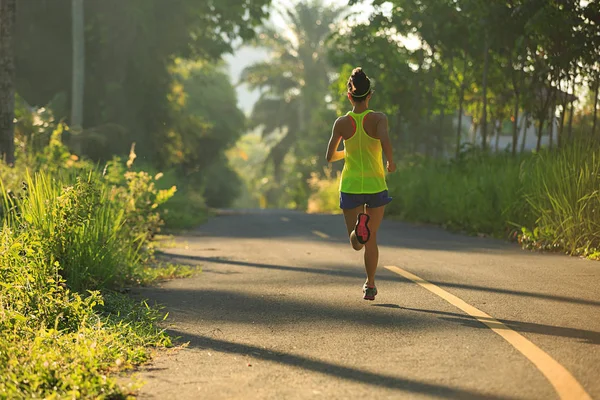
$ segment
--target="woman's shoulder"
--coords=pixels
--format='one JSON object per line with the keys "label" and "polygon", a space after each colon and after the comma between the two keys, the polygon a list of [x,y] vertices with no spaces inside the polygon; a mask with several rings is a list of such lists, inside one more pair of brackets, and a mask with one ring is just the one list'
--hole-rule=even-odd
{"label": "woman's shoulder", "polygon": [[352,124],[354,122],[353,121],[352,117],[348,114],[346,114],[338,117],[335,122],[335,125],[342,127],[346,127]]}
{"label": "woman's shoulder", "polygon": [[383,119],[387,119],[387,115],[383,112],[377,111],[372,110],[369,114],[372,117],[370,118]]}
{"label": "woman's shoulder", "polygon": [[365,119],[371,121],[375,123],[379,123],[381,121],[387,120],[387,116],[385,113],[377,111],[371,111],[367,116]]}

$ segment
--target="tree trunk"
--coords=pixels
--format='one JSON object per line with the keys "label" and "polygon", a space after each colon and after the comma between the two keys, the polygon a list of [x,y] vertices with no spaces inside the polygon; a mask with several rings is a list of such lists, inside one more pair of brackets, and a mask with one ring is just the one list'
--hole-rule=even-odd
{"label": "tree trunk", "polygon": [[463,68],[462,81],[460,82],[459,99],[459,108],[458,123],[456,139],[456,157],[458,157],[460,153],[461,140],[462,134],[462,127],[463,107],[464,101],[465,83],[465,79],[467,68],[467,57],[465,51],[463,59]]}
{"label": "tree trunk", "polygon": [[441,106],[440,117],[440,128],[438,133],[436,136],[436,157],[439,156],[439,153],[444,153],[444,125],[446,117],[445,109],[448,99],[448,85],[445,85],[443,97],[443,101]]}
{"label": "tree trunk", "polygon": [[556,110],[556,96],[554,96],[554,98],[551,104],[549,113],[548,118],[548,126],[549,144],[549,148],[552,149],[554,144],[554,137],[553,139],[554,131],[554,126]]}
{"label": "tree trunk", "polygon": [[77,133],[83,128],[83,108],[85,65],[85,54],[84,21],[84,15],[83,0],[72,0],[72,84],[71,119],[71,128]]}
{"label": "tree trunk", "polygon": [[597,120],[598,102],[598,98],[600,86],[600,76],[596,76],[596,83],[594,93],[594,105],[593,114],[592,133],[592,137],[596,136],[595,135]]}
{"label": "tree trunk", "polygon": [[487,85],[489,65],[489,41],[486,34],[485,42],[484,47],[484,65],[482,85],[483,106],[481,127],[482,135],[482,147],[485,152],[487,145]]}
{"label": "tree trunk", "polygon": [[[516,156],[519,136],[519,128],[520,94],[523,86],[524,76],[525,74],[523,70],[525,64],[523,61],[518,73],[518,77],[515,77],[513,59],[511,51],[510,61],[511,75],[513,83],[513,89],[515,96],[515,100],[513,114],[513,126],[512,149],[512,153],[513,157]],[[527,54],[527,46],[524,46],[523,53],[523,59],[525,59]]]}
{"label": "tree trunk", "polygon": [[549,148],[552,149],[554,144],[554,138],[553,140],[554,130],[554,122],[555,118],[554,113],[554,108],[551,110],[553,111],[548,122],[549,126],[548,128],[549,142]]}
{"label": "tree trunk", "polygon": [[435,138],[434,129],[434,125],[432,119],[435,97],[434,99],[435,83],[435,73],[436,67],[434,67],[435,63],[435,59],[436,49],[432,47],[432,53],[431,57],[432,63],[428,73],[430,75],[429,82],[429,90],[427,104],[427,110],[425,140],[425,153],[427,157],[431,157],[433,151],[435,146],[434,142]]}
{"label": "tree trunk", "polygon": [[538,153],[541,149],[541,140],[543,132],[544,118],[540,118],[538,122],[537,135],[537,139],[536,150]]}
{"label": "tree trunk", "polygon": [[[567,81],[567,90],[564,95],[560,95],[562,96],[560,104],[561,104],[561,111],[559,125],[557,135],[557,147],[561,147],[563,143],[563,138],[564,126],[566,111],[568,91],[569,87]],[[558,86],[560,87],[562,91],[562,85]]]}
{"label": "tree trunk", "polygon": [[563,136],[565,119],[566,111],[566,105],[567,107],[566,101],[565,101],[562,106],[561,114],[560,119],[558,132],[557,137],[557,147],[561,147],[563,144]]}
{"label": "tree trunk", "polygon": [[0,0],[0,151],[2,158],[8,165],[13,166],[15,161],[14,148],[14,117],[15,95],[15,72],[13,40],[16,17],[16,0]]}
{"label": "tree trunk", "polygon": [[521,147],[520,151],[522,154],[525,150],[525,149],[527,134],[529,127],[529,117],[526,113],[524,116],[524,126],[522,136]]}
{"label": "tree trunk", "polygon": [[499,147],[499,141],[501,129],[501,122],[499,121],[495,121],[495,130],[496,134],[495,141],[495,152],[498,153]]}
{"label": "tree trunk", "polygon": [[459,105],[458,124],[456,138],[456,157],[458,157],[460,153],[461,142],[462,130],[463,105],[464,101],[464,87],[461,86],[459,101]]}
{"label": "tree trunk", "polygon": [[513,127],[512,150],[512,156],[516,156],[517,147],[518,139],[518,133],[519,103],[519,93],[518,90],[515,94],[515,100],[513,118]]}
{"label": "tree trunk", "polygon": [[[572,140],[573,131],[572,130],[573,126],[574,106],[574,101],[570,101],[570,109],[568,127],[568,136],[569,140]],[[574,73],[571,87],[573,92],[574,94],[575,92],[575,75]]]}

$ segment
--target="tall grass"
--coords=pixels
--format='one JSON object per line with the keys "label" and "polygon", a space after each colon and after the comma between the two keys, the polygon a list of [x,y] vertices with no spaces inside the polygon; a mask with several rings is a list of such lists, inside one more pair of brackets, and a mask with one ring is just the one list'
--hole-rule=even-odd
{"label": "tall grass", "polygon": [[505,155],[493,157],[472,152],[452,162],[422,159],[402,162],[398,172],[388,177],[389,190],[394,200],[388,207],[387,213],[409,221],[417,221],[440,225],[459,230],[505,236],[515,229],[515,225],[530,221],[528,205],[519,201],[523,189],[519,180],[520,170],[520,163]]}
{"label": "tall grass", "polygon": [[525,231],[526,237],[541,247],[563,249],[572,254],[596,257],[600,257],[600,147],[597,142],[580,140],[557,152],[544,152],[525,161],[521,175],[521,180],[525,189],[524,197],[537,219],[532,231]]}
{"label": "tall grass", "polygon": [[102,182],[97,173],[90,171],[85,178],[78,177],[74,179],[57,174],[53,176],[40,172],[27,176],[19,196],[11,195],[7,190],[3,190],[7,226],[14,230],[26,228],[38,232],[44,242],[50,263],[58,262],[61,273],[72,289],[79,291],[91,288],[100,288],[122,284],[141,267],[142,247],[144,243],[146,232],[131,231],[127,225],[131,213],[127,213],[127,207],[120,201],[111,201],[115,188]]}
{"label": "tall grass", "polygon": [[[73,158],[60,156],[54,165],[43,172],[27,173],[24,165],[14,170],[0,169],[3,225],[0,231],[0,399],[51,398],[125,398],[131,388],[123,388],[107,374],[144,362],[149,356],[148,346],[169,346],[169,337],[155,325],[160,312],[111,290],[132,282],[146,282],[163,277],[190,273],[177,267],[149,269],[145,264],[152,256],[150,241],[162,223],[157,208],[172,196],[175,189],[158,190],[155,186],[156,178],[144,172],[134,172],[112,163],[110,176],[94,169],[89,163],[80,164]],[[54,152],[59,155],[65,152],[56,142]],[[72,167],[70,160],[79,164]]]}

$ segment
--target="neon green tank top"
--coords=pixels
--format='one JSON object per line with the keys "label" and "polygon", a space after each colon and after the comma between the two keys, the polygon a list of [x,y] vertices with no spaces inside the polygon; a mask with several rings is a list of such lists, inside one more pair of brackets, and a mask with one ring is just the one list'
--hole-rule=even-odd
{"label": "neon green tank top", "polygon": [[344,141],[345,162],[341,177],[340,190],[341,192],[353,194],[372,194],[381,192],[388,189],[385,178],[385,172],[383,164],[381,143],[380,140],[370,137],[364,130],[363,123],[365,117],[372,110],[367,110],[359,115],[351,111],[346,114],[355,121],[355,134],[349,139]]}

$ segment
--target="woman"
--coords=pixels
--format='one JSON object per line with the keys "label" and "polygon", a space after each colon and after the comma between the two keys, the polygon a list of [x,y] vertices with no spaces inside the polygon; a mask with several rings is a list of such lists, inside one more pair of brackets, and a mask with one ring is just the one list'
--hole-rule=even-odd
{"label": "woman", "polygon": [[[388,190],[385,178],[385,170],[383,165],[382,150],[387,161],[387,172],[394,172],[396,168],[388,132],[388,122],[385,114],[368,110],[369,102],[372,96],[371,82],[361,68],[354,68],[348,82],[348,98],[353,107],[352,111],[337,119],[334,124],[326,155],[327,161],[331,163],[345,158],[345,163],[342,173],[340,188],[340,207],[343,211],[351,246],[358,251],[365,247],[364,258],[367,279],[363,287],[363,299],[374,300],[377,293],[375,278],[379,255],[377,243],[377,232],[383,218],[385,206],[392,200],[388,195]],[[337,150],[342,139],[344,143],[344,150]]]}

